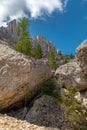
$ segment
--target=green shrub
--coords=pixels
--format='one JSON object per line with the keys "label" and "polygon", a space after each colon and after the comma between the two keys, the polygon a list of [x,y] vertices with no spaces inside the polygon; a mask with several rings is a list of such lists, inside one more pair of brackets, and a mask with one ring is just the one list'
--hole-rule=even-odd
{"label": "green shrub", "polygon": [[44,94],[51,95],[56,88],[55,82],[52,80],[47,80],[46,82],[41,85],[41,93]]}
{"label": "green shrub", "polygon": [[44,83],[40,85],[40,91],[41,95],[47,95],[52,97],[56,99],[60,102],[62,102],[62,98],[59,93],[59,89],[56,85],[55,81],[52,79],[50,79],[48,80]]}
{"label": "green shrub", "polygon": [[77,101],[74,97],[77,91],[76,87],[72,86],[71,86],[67,89],[67,93],[66,98],[65,96],[63,102],[65,106],[67,111],[67,115],[66,115],[68,119],[74,127],[74,130],[86,130],[87,128],[87,117],[86,113],[84,113],[83,109],[84,111],[84,109],[81,104],[77,102]]}

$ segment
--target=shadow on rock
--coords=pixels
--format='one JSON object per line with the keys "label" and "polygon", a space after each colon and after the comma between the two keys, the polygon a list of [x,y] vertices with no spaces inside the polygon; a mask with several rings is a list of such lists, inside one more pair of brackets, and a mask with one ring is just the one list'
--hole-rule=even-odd
{"label": "shadow on rock", "polygon": [[64,109],[57,100],[52,97],[44,95],[43,96],[37,99],[33,102],[31,103],[32,107],[31,108],[30,103],[28,106],[18,110],[12,110],[6,114],[9,114],[7,115],[23,120],[25,120],[30,123],[33,124],[40,126],[42,126],[54,128],[58,128],[62,130],[67,130],[65,129],[72,130],[72,126],[71,128],[70,124],[65,118],[64,111],[65,113]]}

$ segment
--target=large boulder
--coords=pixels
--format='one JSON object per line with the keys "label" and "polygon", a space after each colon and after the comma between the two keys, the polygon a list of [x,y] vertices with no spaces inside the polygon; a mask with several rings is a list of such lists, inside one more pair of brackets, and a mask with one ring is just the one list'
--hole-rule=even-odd
{"label": "large boulder", "polygon": [[31,123],[36,124],[40,126],[52,127],[61,129],[62,130],[72,130],[72,126],[71,125],[67,120],[65,117],[65,111],[64,109],[56,99],[50,96],[44,95],[38,99],[34,102],[34,104],[26,115],[25,120],[26,120]]}
{"label": "large boulder", "polygon": [[86,76],[84,74],[76,61],[77,60],[72,60],[72,61],[66,64],[61,66],[56,70],[55,75],[56,78],[59,83],[63,86],[67,88],[68,87],[72,85],[72,86],[76,86],[79,90],[83,90],[87,88],[87,83]]}
{"label": "large boulder", "polygon": [[80,44],[76,50],[76,58],[78,63],[81,68],[82,72],[87,76],[87,40],[84,41]]}
{"label": "large boulder", "polygon": [[37,90],[37,85],[38,85],[44,81],[50,78],[52,75],[51,71],[47,64],[45,60],[36,60],[14,50],[10,48],[10,47],[3,44],[2,45],[3,41],[0,41],[0,106],[0,110],[8,107],[12,105],[12,104],[16,104],[17,102],[21,102],[27,96],[25,95],[30,96],[27,98],[31,98],[36,91],[34,90]]}
{"label": "large boulder", "polygon": [[67,87],[71,85],[76,86],[77,86],[77,88],[81,91],[87,89],[87,40],[83,41],[85,42],[81,42],[83,43],[78,46],[80,47],[77,47],[76,52],[76,59],[71,61],[71,62],[68,63],[64,65],[59,67],[56,71],[55,75],[58,81],[65,85],[65,87]]}

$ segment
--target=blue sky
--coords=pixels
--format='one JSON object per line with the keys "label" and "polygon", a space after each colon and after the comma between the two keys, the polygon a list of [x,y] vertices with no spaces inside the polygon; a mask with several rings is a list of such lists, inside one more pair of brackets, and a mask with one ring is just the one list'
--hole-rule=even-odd
{"label": "blue sky", "polygon": [[54,11],[50,16],[43,16],[42,19],[34,19],[30,20],[30,26],[29,28],[31,37],[32,36],[41,35],[45,36],[47,40],[52,41],[56,46],[56,48],[60,50],[64,53],[68,54],[73,53],[74,55],[76,47],[84,40],[87,39],[87,1],[85,0],[69,0],[65,9],[62,13],[58,11]]}

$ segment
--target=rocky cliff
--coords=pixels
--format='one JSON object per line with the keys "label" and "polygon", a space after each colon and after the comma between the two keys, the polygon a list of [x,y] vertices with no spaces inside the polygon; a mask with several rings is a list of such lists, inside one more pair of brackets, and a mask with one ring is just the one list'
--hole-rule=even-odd
{"label": "rocky cliff", "polygon": [[[16,20],[14,20],[10,22],[7,24],[7,27],[0,27],[0,39],[6,40],[14,42],[17,42],[18,40],[18,36],[16,32],[16,29],[17,25]],[[49,40],[45,40],[47,39],[43,36],[36,36],[32,38],[32,42],[34,49],[38,43],[40,44],[43,52],[44,56],[47,56],[48,52],[53,51],[54,51],[55,53],[56,49],[53,43],[48,41]]]}
{"label": "rocky cliff", "polygon": [[33,47],[35,48],[37,44],[40,44],[41,47],[43,52],[43,57],[47,57],[49,52],[52,51],[56,53],[57,52],[55,47],[53,43],[48,41],[49,40],[45,40],[47,39],[43,36],[36,36],[32,38]]}
{"label": "rocky cliff", "polygon": [[[41,44],[40,45],[42,49],[43,54],[43,58],[47,58],[50,51],[53,51],[55,53],[56,57],[57,65],[58,67],[63,64],[66,64],[64,63],[71,61],[69,60],[73,58],[69,55],[65,55],[63,54],[58,50],[57,50],[54,44],[55,43],[53,43],[49,41],[43,36],[35,36],[33,37],[32,38],[32,45],[33,49],[35,48],[37,44]],[[0,27],[0,39],[4,41],[7,41],[10,46],[14,47],[15,45],[14,43],[18,41],[18,36],[16,32],[17,23],[16,20],[11,21],[10,23],[8,23],[7,27]]]}
{"label": "rocky cliff", "polygon": [[16,31],[16,20],[11,21],[10,23],[8,23],[7,27],[0,27],[0,39],[12,42],[17,42],[18,38]]}
{"label": "rocky cliff", "polygon": [[[18,41],[18,36],[16,32],[16,29],[17,25],[16,20],[12,20],[14,21],[9,22],[7,26],[8,27],[0,27],[0,39],[5,40],[3,41],[13,42],[13,43]],[[36,36],[32,38],[32,45],[34,49],[38,43],[39,43],[42,49],[43,53],[43,57],[47,58],[45,57],[47,57],[49,52],[52,51],[54,51],[56,53],[57,52],[55,47],[53,43],[48,41],[49,40],[45,40],[47,39],[43,36]]]}

